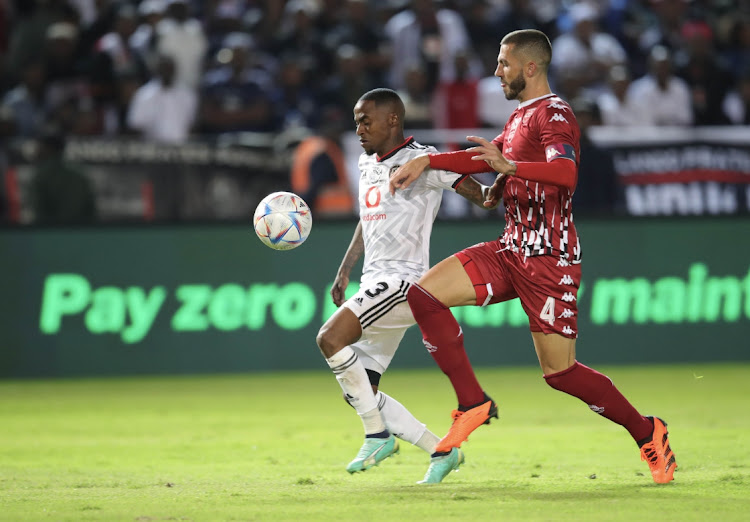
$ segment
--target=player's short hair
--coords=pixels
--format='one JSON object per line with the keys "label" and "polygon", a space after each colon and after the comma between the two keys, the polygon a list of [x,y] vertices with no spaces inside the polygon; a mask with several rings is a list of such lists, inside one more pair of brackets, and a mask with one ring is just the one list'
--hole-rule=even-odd
{"label": "player's short hair", "polygon": [[514,45],[514,51],[524,55],[532,59],[546,71],[550,64],[552,56],[552,47],[549,39],[546,34],[538,30],[530,29],[523,29],[509,33],[501,40],[501,45]]}
{"label": "player's short hair", "polygon": [[403,102],[399,95],[393,90],[386,88],[377,88],[367,92],[360,97],[360,101],[370,101],[374,102],[376,106],[389,105],[393,111],[397,114],[402,125],[405,117],[405,107]]}

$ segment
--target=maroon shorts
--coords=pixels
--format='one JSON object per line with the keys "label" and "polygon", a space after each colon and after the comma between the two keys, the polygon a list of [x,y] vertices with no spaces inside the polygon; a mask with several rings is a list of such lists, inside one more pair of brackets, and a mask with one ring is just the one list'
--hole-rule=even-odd
{"label": "maroon shorts", "polygon": [[490,242],[480,243],[459,252],[454,256],[461,261],[475,288],[477,298],[476,305],[482,306],[505,301],[518,297],[529,319],[530,330],[534,332],[553,333],[573,339],[577,338],[577,293],[581,278],[581,264],[570,264],[556,257],[548,255],[526,257],[521,253],[515,253],[505,248],[498,240]]}

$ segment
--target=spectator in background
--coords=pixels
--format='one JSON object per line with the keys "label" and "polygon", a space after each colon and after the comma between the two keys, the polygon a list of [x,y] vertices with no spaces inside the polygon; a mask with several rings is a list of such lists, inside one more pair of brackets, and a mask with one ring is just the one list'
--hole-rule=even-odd
{"label": "spectator in background", "polygon": [[[489,0],[464,0],[461,4],[460,13],[464,21],[471,47],[479,58],[480,62],[484,61],[484,56],[492,56],[493,63],[498,53],[497,43],[498,25],[498,19],[502,11]],[[484,65],[484,69],[478,74],[481,76],[486,73]],[[514,9],[509,4],[508,9]],[[520,3],[516,0],[516,4]]]}
{"label": "spectator in background", "polygon": [[713,46],[713,32],[707,22],[697,21],[689,21],[683,27],[682,34],[686,44],[683,60],[679,63],[676,73],[689,85],[692,95],[693,121],[694,125],[726,125],[728,121],[721,108],[722,102],[732,84],[732,77],[724,60],[715,50]]}
{"label": "spectator in background", "polygon": [[611,68],[608,75],[608,85],[596,98],[602,125],[611,126],[624,126],[637,125],[641,122],[638,115],[637,100],[628,99],[628,90],[631,83],[631,76],[626,65],[616,65]]}
{"label": "spectator in background", "polygon": [[69,22],[57,22],[52,24],[47,28],[45,41],[41,48],[45,64],[46,80],[51,83],[75,83],[88,82],[87,76],[89,72],[88,63],[90,56],[81,54],[80,49],[79,31],[77,26]]}
{"label": "spectator in background", "polygon": [[401,98],[405,107],[405,118],[404,123],[405,129],[430,129],[434,127],[433,106],[432,94],[428,87],[428,79],[426,69],[422,63],[414,63],[407,67],[405,71],[405,87],[397,92]]}
{"label": "spectator in background", "polygon": [[[0,0],[0,58],[4,57],[6,52],[8,51],[9,37],[9,29],[11,14],[11,8],[8,0]],[[2,65],[1,60],[0,65]]]}
{"label": "spectator in background", "polygon": [[77,34],[78,13],[66,3],[60,2],[37,2],[19,1],[14,3],[13,23],[9,26],[11,30],[6,60],[6,72],[16,79],[23,65],[41,57],[49,37],[49,27],[56,23],[63,22],[70,24]]}
{"label": "spectator in background", "polygon": [[114,136],[132,134],[135,130],[130,128],[127,120],[132,100],[139,88],[144,84],[142,76],[134,71],[124,71],[119,77],[115,86],[114,99],[102,110],[103,125],[102,134],[109,136]]}
{"label": "spectator in background", "polygon": [[35,219],[36,224],[80,224],[95,222],[97,215],[95,196],[91,182],[80,168],[71,164],[64,159],[65,137],[61,130],[56,128],[44,131],[39,141],[39,153],[31,188]]}
{"label": "spectator in background", "polygon": [[[559,9],[551,2],[542,2],[542,5],[538,2],[531,0],[508,0],[491,25],[495,28],[494,36],[496,40],[497,34],[505,34],[520,29],[533,29],[542,30],[548,34],[554,34],[553,27],[556,13],[554,10]],[[495,57],[498,51],[497,45],[495,45]]]}
{"label": "spectator in background", "polygon": [[47,36],[43,50],[47,88],[46,99],[47,103],[48,119],[61,126],[62,131],[70,134],[87,135],[97,134],[102,131],[101,118],[97,113],[91,90],[89,74],[89,56],[79,53],[80,41],[78,28],[70,22],[55,22],[47,28]]}
{"label": "spectator in background", "polygon": [[322,81],[330,75],[333,65],[333,59],[331,53],[327,53],[323,45],[323,35],[318,29],[315,24],[320,11],[318,6],[315,2],[308,0],[290,0],[284,7],[284,18],[274,45],[276,56],[294,56],[299,65],[299,71],[316,71],[314,78],[306,78],[311,89],[317,89]]}
{"label": "spectator in background", "polygon": [[14,135],[23,138],[31,138],[36,136],[46,118],[45,96],[46,90],[44,64],[40,61],[33,61],[24,65],[21,72],[21,82],[4,96],[2,100],[2,109],[10,118],[13,123]]}
{"label": "spectator in background", "polygon": [[252,39],[248,34],[236,32],[225,37],[223,48],[218,52],[219,60],[225,64],[206,73],[201,94],[201,108],[200,113],[201,129],[206,132],[215,133],[243,131],[273,131],[277,125],[271,102],[271,78],[268,72],[252,64],[253,44]]}
{"label": "spectator in background", "polygon": [[332,54],[346,44],[352,45],[358,49],[364,72],[370,85],[380,85],[384,83],[391,56],[390,44],[384,34],[381,26],[372,22],[373,12],[367,0],[344,0],[342,19],[338,25],[331,29],[330,33],[326,35],[324,40],[327,51]]}
{"label": "spectator in background", "polygon": [[130,36],[129,43],[131,49],[139,55],[150,69],[155,68],[157,56],[156,45],[156,27],[163,18],[166,9],[165,0],[143,0],[138,7],[139,23],[134,33]]}
{"label": "spectator in background", "polygon": [[319,109],[316,97],[316,93],[311,87],[307,78],[308,72],[298,60],[295,55],[287,55],[282,58],[275,89],[273,95],[274,108],[281,129],[285,130],[294,127],[316,128],[319,116]]}
{"label": "spectator in background", "polygon": [[723,101],[722,108],[723,112],[731,123],[737,125],[750,125],[750,69],[737,81],[735,86],[727,95]]}
{"label": "spectator in background", "polygon": [[157,142],[177,144],[185,142],[188,138],[196,116],[198,101],[196,93],[188,87],[176,82],[176,69],[174,60],[169,56],[162,56],[158,61],[154,79],[141,87],[134,94],[127,117],[128,125],[146,138]]}
{"label": "spectator in background", "polygon": [[[684,47],[684,41],[682,37],[682,28],[688,16],[690,0],[652,0],[648,4],[647,11],[656,15],[645,20],[648,24],[639,29],[638,46],[640,51],[644,56],[648,56],[651,50],[656,46],[664,46],[673,53]],[[632,3],[638,5],[637,1]]]}
{"label": "spectator in background", "polygon": [[744,74],[750,71],[750,13],[745,13],[739,16],[735,16],[731,22],[726,40],[726,46],[722,53],[728,63],[731,70],[736,72],[740,77]]}
{"label": "spectator in background", "polygon": [[608,150],[597,145],[590,137],[591,127],[602,124],[599,109],[595,101],[585,97],[579,97],[571,101],[571,106],[578,122],[581,131],[580,148],[580,159],[578,171],[578,180],[573,198],[573,202],[577,212],[588,212],[603,213],[610,212],[615,208],[617,199],[617,177],[612,153]]}
{"label": "spectator in background", "polygon": [[348,177],[343,154],[340,144],[340,137],[346,127],[344,113],[335,107],[329,107],[323,110],[321,126],[317,134],[305,137],[294,150],[290,177],[292,191],[302,197],[308,204],[315,215],[330,217],[352,216],[354,209],[353,193],[349,186]]}
{"label": "spectator in background", "polygon": [[190,10],[187,0],[167,0],[167,8],[164,19],[159,22],[156,27],[158,55],[171,57],[176,67],[175,82],[193,89],[197,89],[201,78],[207,49],[207,40],[200,21],[190,17]]}
{"label": "spectator in background", "polygon": [[337,106],[339,111],[347,113],[349,109],[355,105],[362,93],[370,90],[375,87],[366,71],[366,64],[362,53],[359,48],[351,44],[343,44],[336,49],[336,67],[333,74],[329,77],[323,85],[320,97],[322,106]]}
{"label": "spectator in background", "polygon": [[323,34],[328,34],[341,22],[344,0],[314,0],[319,10],[319,11],[315,19],[315,24],[318,30]]}
{"label": "spectator in background", "polygon": [[9,178],[7,174],[8,162],[6,146],[8,138],[14,135],[15,130],[15,126],[12,115],[5,106],[0,105],[0,172],[6,173],[4,183],[0,183],[0,224],[13,221],[16,216],[12,215],[8,192],[12,190],[12,183],[8,183]]}
{"label": "spectator in background", "polygon": [[599,90],[604,86],[608,72],[613,65],[626,63],[627,57],[624,49],[614,37],[598,29],[598,13],[595,7],[586,2],[579,2],[570,6],[569,15],[573,24],[572,31],[561,34],[553,42],[554,52],[552,57],[551,72],[556,79],[564,78],[568,81],[575,81],[576,85],[570,85],[563,89],[569,94],[577,93],[580,89]]}
{"label": "spectator in background", "polygon": [[[395,15],[386,24],[385,31],[392,43],[392,60],[388,84],[397,90],[404,88],[406,70],[411,64],[421,62],[425,64],[428,81],[428,88],[432,93],[439,81],[452,81],[455,77],[454,55],[457,51],[471,48],[471,42],[460,14],[452,10],[439,8],[430,0],[412,0],[410,8]],[[470,67],[473,73],[481,74],[481,63],[472,58]]]}
{"label": "spectator in background", "polygon": [[627,97],[633,100],[633,107],[637,107],[638,125],[666,126],[672,125],[685,126],[693,124],[693,113],[690,90],[685,81],[673,74],[671,54],[667,48],[662,46],[655,46],[649,56],[649,73],[642,77],[633,81],[628,89]]}
{"label": "spectator in background", "polygon": [[90,81],[93,96],[99,105],[105,110],[116,104],[118,93],[118,87],[124,77],[137,77],[143,84],[149,77],[145,62],[139,54],[131,48],[130,39],[137,27],[137,14],[135,8],[125,3],[118,9],[113,26],[113,30],[102,36],[96,44],[90,74]]}
{"label": "spectator in background", "polygon": [[208,3],[207,10],[203,18],[209,44],[209,48],[212,52],[224,44],[225,37],[230,34],[243,31],[244,27],[244,16],[247,10],[248,2],[244,0],[214,0]]}
{"label": "spectator in background", "polygon": [[437,128],[458,129],[473,129],[479,127],[478,94],[478,76],[473,76],[470,70],[469,59],[469,53],[463,50],[457,52],[454,57],[455,65],[455,78],[450,81],[441,82],[436,89],[435,112],[435,120]]}

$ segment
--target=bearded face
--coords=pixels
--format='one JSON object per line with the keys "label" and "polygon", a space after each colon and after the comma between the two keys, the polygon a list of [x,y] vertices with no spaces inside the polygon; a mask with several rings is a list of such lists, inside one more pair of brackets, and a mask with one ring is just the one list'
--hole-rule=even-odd
{"label": "bearded face", "polygon": [[514,79],[507,83],[504,89],[504,93],[507,100],[513,100],[517,99],[519,95],[526,87],[526,82],[522,70]]}

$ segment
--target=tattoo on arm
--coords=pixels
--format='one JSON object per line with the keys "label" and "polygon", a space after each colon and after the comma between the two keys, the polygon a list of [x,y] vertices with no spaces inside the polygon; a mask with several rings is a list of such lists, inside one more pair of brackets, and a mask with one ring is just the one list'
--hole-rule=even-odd
{"label": "tattoo on arm", "polygon": [[476,205],[484,209],[483,203],[485,199],[485,196],[483,192],[483,186],[471,176],[469,176],[456,188],[456,192]]}

